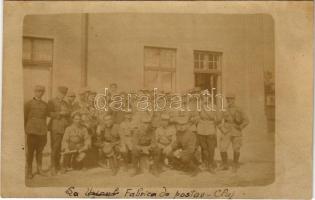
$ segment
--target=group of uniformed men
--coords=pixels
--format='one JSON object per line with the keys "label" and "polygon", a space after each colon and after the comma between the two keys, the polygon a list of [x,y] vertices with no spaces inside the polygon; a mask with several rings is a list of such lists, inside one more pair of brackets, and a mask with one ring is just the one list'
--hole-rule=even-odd
{"label": "group of uniformed men", "polygon": [[[51,159],[50,174],[54,175],[74,169],[82,170],[94,166],[109,167],[115,176],[121,167],[126,171],[131,170],[132,177],[147,169],[158,177],[166,167],[185,171],[194,177],[202,168],[214,174],[216,169],[228,170],[230,165],[228,161],[228,148],[232,143],[233,153],[232,171],[236,172],[239,166],[240,149],[242,144],[242,131],[248,124],[248,119],[242,110],[235,105],[235,95],[226,95],[227,106],[225,111],[208,111],[204,110],[198,111],[176,111],[169,109],[161,111],[140,111],[133,109],[126,112],[110,110],[105,112],[95,109],[94,102],[97,93],[86,88],[79,92],[78,100],[75,93],[69,92],[67,87],[58,87],[58,95],[47,103],[41,99],[45,92],[45,86],[37,85],[34,91],[34,98],[25,104],[25,125],[27,153],[26,178],[31,179],[34,175],[32,170],[34,154],[36,159],[37,174],[47,176],[42,167],[43,150],[47,142],[47,133],[50,132],[51,146]],[[218,168],[214,159],[215,151],[218,143],[222,162]],[[117,84],[110,84],[110,95],[117,94]],[[194,90],[197,94],[201,90]],[[219,140],[216,135],[220,135]]]}

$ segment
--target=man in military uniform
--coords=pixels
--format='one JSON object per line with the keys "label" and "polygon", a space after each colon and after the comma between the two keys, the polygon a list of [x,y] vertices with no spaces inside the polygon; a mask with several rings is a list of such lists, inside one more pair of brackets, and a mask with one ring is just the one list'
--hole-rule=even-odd
{"label": "man in military uniform", "polygon": [[88,97],[90,90],[87,88],[81,88],[78,95],[79,95],[79,97],[78,102],[76,102],[74,110],[77,111],[79,110],[81,112],[86,112],[86,111],[88,104]]}
{"label": "man in military uniform", "polygon": [[151,126],[151,118],[147,116],[141,117],[141,121],[139,125],[135,130],[132,137],[132,141],[133,145],[132,150],[132,155],[133,171],[131,175],[132,176],[134,176],[140,174],[143,170],[147,170],[149,168],[148,159],[153,149],[155,144],[154,139],[154,134],[152,133]]}
{"label": "man in military uniform", "polygon": [[221,170],[228,170],[228,162],[227,164],[228,157],[227,150],[232,142],[233,154],[233,171],[236,172],[239,166],[240,149],[242,145],[242,130],[249,124],[249,120],[245,114],[240,108],[235,105],[235,95],[231,94],[226,95],[227,105],[227,110],[223,114],[223,123],[219,127],[222,133],[220,141],[220,149],[221,153],[222,163]]}
{"label": "man in military uniform", "polygon": [[88,149],[90,148],[91,142],[90,136],[89,136],[87,128],[81,124],[81,114],[78,112],[74,112],[72,115],[72,124],[68,127],[66,128],[64,136],[62,141],[63,163],[63,168],[67,171],[73,168],[76,169],[81,169],[82,167],[86,167],[84,162]]}
{"label": "man in military uniform", "polygon": [[[170,117],[168,114],[164,113],[161,116],[161,120],[160,127],[157,128],[155,132],[155,136],[156,146],[154,154],[154,166],[153,173],[158,176],[161,171],[162,173],[162,165],[164,162],[170,155],[172,151],[172,146],[175,144],[176,140],[176,130],[174,126],[169,124]],[[167,164],[169,163],[164,163]]]}
{"label": "man in military uniform", "polygon": [[119,125],[119,133],[121,141],[121,149],[120,147],[122,157],[123,157],[124,163],[124,167],[127,171],[128,167],[128,163],[129,164],[131,160],[132,142],[132,136],[134,128],[134,124],[132,121],[132,113],[131,111],[127,111],[124,118],[125,118],[123,122]]}
{"label": "man in military uniform", "polygon": [[64,99],[67,93],[68,89],[67,87],[61,86],[59,87],[58,88],[58,97],[54,98],[48,102],[48,108],[49,114],[51,118],[49,126],[51,137],[51,173],[52,175],[56,175],[57,170],[60,169],[61,147],[62,140],[65,130],[65,128],[69,125],[70,115],[70,114],[67,103]]}
{"label": "man in military uniform", "polygon": [[116,94],[111,97],[115,100],[120,99],[122,100],[122,106],[118,104],[116,105],[119,105],[114,108],[116,109],[111,108],[110,111],[111,114],[113,118],[114,123],[119,124],[124,120],[125,112],[127,109],[128,111],[128,98],[127,93],[123,92],[118,93],[120,94]]}
{"label": "man in military uniform", "polygon": [[34,98],[26,103],[24,115],[25,115],[25,127],[27,146],[27,171],[26,176],[29,180],[33,177],[32,172],[32,167],[34,152],[36,152],[37,172],[41,175],[45,175],[42,169],[42,152],[47,142],[47,126],[46,122],[48,115],[48,108],[47,103],[42,100],[42,96],[44,95],[45,90],[44,86],[37,85],[35,88],[35,93]]}
{"label": "man in military uniform", "polygon": [[70,114],[74,112],[77,108],[78,110],[79,105],[78,102],[75,101],[76,97],[76,94],[75,93],[71,91],[72,92],[69,92],[67,93],[67,97],[66,102],[67,102]]}
{"label": "man in military uniform", "polygon": [[104,116],[104,121],[100,124],[98,126],[96,131],[97,137],[96,145],[99,147],[100,153],[100,159],[104,158],[108,159],[111,170],[113,175],[116,175],[119,169],[118,158],[119,153],[120,151],[119,147],[120,143],[119,130],[119,125],[115,124],[114,123],[111,115],[106,115],[108,116]]}
{"label": "man in military uniform", "polygon": [[208,111],[204,109],[202,109],[199,114],[200,117],[197,123],[197,134],[196,132],[197,140],[197,145],[201,147],[202,159],[203,163],[204,163],[206,168],[210,173],[214,173],[215,171],[214,170],[215,166],[214,159],[215,149],[217,145],[216,128],[218,121],[217,122],[216,112],[212,111]]}
{"label": "man in military uniform", "polygon": [[188,172],[192,176],[196,176],[199,172],[200,171],[197,165],[196,164],[196,159],[194,156],[196,145],[196,136],[189,127],[188,118],[186,117],[180,117],[177,119],[176,130],[177,128],[176,139],[176,143],[173,144],[171,156],[173,166],[178,169],[182,169]]}

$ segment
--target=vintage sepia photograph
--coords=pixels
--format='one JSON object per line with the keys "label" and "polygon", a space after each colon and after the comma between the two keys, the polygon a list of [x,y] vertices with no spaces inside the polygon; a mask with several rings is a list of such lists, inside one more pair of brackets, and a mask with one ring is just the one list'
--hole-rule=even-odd
{"label": "vintage sepia photograph", "polygon": [[83,1],[4,1],[1,148],[1,197],[36,198],[127,198],[204,199],[308,199],[312,197],[313,147],[314,64],[313,29],[313,1]]}
{"label": "vintage sepia photograph", "polygon": [[22,43],[24,129],[25,133],[25,183],[27,187],[65,187],[73,185],[80,187],[112,187],[116,184],[125,187],[143,186],[148,187],[198,187],[202,188],[227,187],[267,186],[275,181],[275,107],[275,25],[273,17],[267,14],[130,13],[70,13],[62,14],[28,15],[24,16]]}

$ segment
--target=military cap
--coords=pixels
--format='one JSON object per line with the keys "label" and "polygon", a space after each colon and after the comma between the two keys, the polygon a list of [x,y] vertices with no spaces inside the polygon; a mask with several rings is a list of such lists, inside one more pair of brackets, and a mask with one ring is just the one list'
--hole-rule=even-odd
{"label": "military cap", "polygon": [[105,115],[103,119],[104,119],[104,121],[112,120],[112,116],[110,115]]}
{"label": "military cap", "polygon": [[196,87],[192,90],[195,92],[200,92],[201,90],[201,88],[200,87]]}
{"label": "military cap", "polygon": [[118,94],[122,96],[127,96],[127,93],[123,91],[122,91]]}
{"label": "military cap", "polygon": [[116,86],[117,88],[118,84],[116,83],[110,83],[110,86]]}
{"label": "military cap", "polygon": [[76,97],[76,94],[74,92],[70,91],[69,93],[68,91],[68,96],[71,97]]}
{"label": "military cap", "polygon": [[130,94],[135,94],[138,93],[134,90],[130,90]]}
{"label": "military cap", "polygon": [[96,95],[98,93],[94,91],[89,91],[89,95]]}
{"label": "military cap", "polygon": [[150,90],[146,88],[143,88],[139,90],[144,93],[149,93],[150,91]]}
{"label": "military cap", "polygon": [[67,94],[68,90],[68,88],[64,86],[59,86],[58,89],[59,92],[63,94]]}
{"label": "military cap", "polygon": [[45,87],[41,85],[36,85],[34,89],[36,91],[45,91]]}
{"label": "military cap", "polygon": [[151,122],[151,118],[148,116],[144,116],[141,118],[141,122],[146,123],[150,123]]}
{"label": "military cap", "polygon": [[84,94],[91,91],[90,90],[88,87],[83,87],[85,88],[81,88],[79,92],[79,94]]}
{"label": "military cap", "polygon": [[188,118],[183,116],[184,117],[178,117],[176,120],[177,123],[180,124],[187,124],[188,122]]}
{"label": "military cap", "polygon": [[170,118],[169,114],[164,113],[162,114],[161,115],[161,119],[164,120],[169,120]]}
{"label": "military cap", "polygon": [[131,109],[127,109],[126,112],[126,114],[132,114],[132,110]]}
{"label": "military cap", "polygon": [[204,89],[206,90],[202,90],[201,93],[201,94],[206,95],[207,94],[211,94],[208,89]]}
{"label": "military cap", "polygon": [[224,96],[227,98],[235,98],[235,94],[229,93]]}

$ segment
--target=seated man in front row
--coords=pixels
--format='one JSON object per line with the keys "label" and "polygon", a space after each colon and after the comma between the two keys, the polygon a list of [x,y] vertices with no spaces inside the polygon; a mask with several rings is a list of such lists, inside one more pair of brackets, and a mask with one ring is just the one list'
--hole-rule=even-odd
{"label": "seated man in front row", "polygon": [[98,146],[100,154],[100,160],[101,162],[103,158],[104,159],[108,160],[110,169],[111,169],[112,173],[112,175],[116,175],[118,173],[119,169],[118,156],[120,152],[119,146],[120,144],[119,129],[119,125],[114,123],[111,115],[107,115],[103,117],[103,121],[99,124],[96,131],[97,137],[96,145]]}
{"label": "seated man in front row", "polygon": [[134,170],[131,175],[132,176],[139,174],[144,170],[149,169],[149,157],[153,151],[155,142],[154,141],[154,136],[153,132],[151,128],[151,118],[148,116],[143,116],[141,119],[139,126],[135,128],[132,138],[132,162]]}
{"label": "seated man in front row", "polygon": [[162,115],[161,113],[161,118],[160,127],[157,128],[155,132],[155,136],[156,146],[154,155],[154,159],[153,174],[157,176],[163,171],[163,164],[168,164],[168,158],[172,152],[172,146],[175,144],[176,140],[176,130],[175,126],[169,123],[170,119],[170,118],[169,114],[163,113]]}
{"label": "seated man in front row", "polygon": [[72,114],[72,124],[68,127],[66,128],[65,133],[63,137],[62,143],[63,165],[63,169],[67,171],[73,168],[76,169],[81,169],[81,168],[86,166],[84,166],[85,156],[86,158],[86,152],[90,146],[91,141],[87,130],[86,127],[81,124],[81,114],[78,112],[76,112]]}
{"label": "seated man in front row", "polygon": [[175,121],[177,122],[176,127],[177,132],[176,133],[176,142],[174,143],[170,157],[172,163],[176,169],[181,169],[188,172],[191,176],[196,176],[200,170],[198,167],[194,153],[195,153],[196,141],[196,136],[189,127],[188,118],[186,117],[180,117]]}

